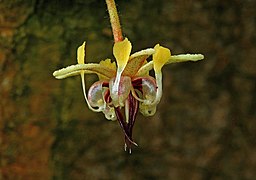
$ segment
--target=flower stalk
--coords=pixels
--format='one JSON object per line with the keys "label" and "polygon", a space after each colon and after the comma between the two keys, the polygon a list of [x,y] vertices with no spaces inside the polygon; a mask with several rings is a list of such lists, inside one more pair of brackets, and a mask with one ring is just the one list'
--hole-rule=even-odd
{"label": "flower stalk", "polygon": [[106,0],[107,7],[110,19],[110,21],[113,33],[115,43],[116,42],[118,42],[123,40],[122,32],[120,23],[119,18],[117,11],[116,5],[114,0]]}

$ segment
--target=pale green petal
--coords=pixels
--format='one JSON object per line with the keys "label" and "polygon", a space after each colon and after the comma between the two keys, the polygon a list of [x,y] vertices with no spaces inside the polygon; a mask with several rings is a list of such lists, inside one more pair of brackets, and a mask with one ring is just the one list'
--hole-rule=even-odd
{"label": "pale green petal", "polygon": [[148,55],[149,56],[155,53],[155,50],[152,48],[149,48],[142,50],[134,53],[130,56],[129,61],[134,58],[139,56]]}
{"label": "pale green petal", "polygon": [[[178,55],[172,55],[170,59],[166,62],[166,64],[175,63],[190,61],[194,61],[195,62],[201,60],[205,59],[204,58],[204,55],[200,54],[182,54]],[[136,76],[142,76],[146,74],[151,70],[153,69],[153,61],[151,61],[141,67],[137,73]]]}
{"label": "pale green petal", "polygon": [[[62,79],[73,76],[80,75],[81,73],[81,72],[79,69],[78,71],[74,71],[65,73],[60,73],[56,71],[52,74],[54,75],[56,79]],[[59,69],[58,71],[60,71]]]}
{"label": "pale green petal", "polygon": [[112,78],[115,74],[115,70],[114,72],[113,70],[103,66],[99,64],[89,63],[91,64],[80,64],[72,65],[62,69],[58,70],[53,73],[53,76],[58,79],[62,79],[71,76],[78,75],[83,71],[88,74],[94,73],[104,77],[108,79]]}
{"label": "pale green petal", "polygon": [[190,61],[197,61],[202,60],[204,59],[204,55],[200,54],[182,54],[178,55],[175,55],[171,56],[171,57],[166,64],[175,63]]}

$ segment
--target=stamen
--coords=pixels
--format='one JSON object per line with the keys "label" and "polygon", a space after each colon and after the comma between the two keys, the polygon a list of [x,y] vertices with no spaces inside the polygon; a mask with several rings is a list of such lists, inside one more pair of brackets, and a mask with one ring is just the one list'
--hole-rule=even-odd
{"label": "stamen", "polygon": [[129,135],[128,127],[126,122],[125,122],[122,114],[120,110],[121,110],[118,106],[116,109],[115,107],[115,111],[116,113],[117,119],[124,133],[125,137],[130,143],[136,146],[138,146],[137,143],[134,142]]}
{"label": "stamen", "polygon": [[134,125],[136,117],[138,110],[138,102],[130,93],[129,98],[129,103],[130,101],[129,106],[130,106],[129,111],[130,109],[129,114],[129,123],[128,123],[130,131],[130,135],[132,136],[132,129]]}
{"label": "stamen", "polygon": [[125,113],[126,123],[129,123],[129,107],[130,109],[129,105],[129,101],[127,98],[125,101]]}
{"label": "stamen", "polygon": [[[135,121],[138,110],[138,102],[130,93],[129,98],[128,96],[130,106],[129,111],[129,120],[128,124],[129,136],[132,137],[132,131]],[[131,154],[131,144],[128,143],[127,145],[129,149],[129,153]],[[139,145],[135,144],[133,144],[137,146]]]}
{"label": "stamen", "polygon": [[121,77],[122,72],[124,69],[121,70],[121,71],[118,69],[116,77],[113,85],[112,94],[114,94],[118,95],[119,85]]}
{"label": "stamen", "polygon": [[[131,146],[133,145],[138,146],[132,139],[132,131],[135,121],[136,116],[138,111],[138,101],[134,98],[132,94],[130,93],[125,104],[125,111],[126,121],[125,121],[123,116],[120,110],[121,110],[120,107],[115,108],[116,115],[119,123],[124,133],[125,137],[125,143],[124,148],[126,152],[127,148],[130,154],[131,152]],[[128,106],[127,104],[128,102]],[[128,118],[128,122],[127,120]]]}
{"label": "stamen", "polygon": [[124,151],[127,151],[127,145],[125,141],[124,146]]}
{"label": "stamen", "polygon": [[129,94],[131,89],[132,89],[131,78],[128,76],[122,76],[120,79],[118,90],[116,93],[117,88],[116,90],[114,86],[115,81],[114,83],[115,78],[112,78],[109,83],[110,93],[110,95],[112,99],[112,101],[115,107],[123,107],[125,105],[125,101],[127,98]]}

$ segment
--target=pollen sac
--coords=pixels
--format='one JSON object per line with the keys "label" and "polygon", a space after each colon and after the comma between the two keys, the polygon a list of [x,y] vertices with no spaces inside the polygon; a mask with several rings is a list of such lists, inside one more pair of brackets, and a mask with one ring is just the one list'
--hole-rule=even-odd
{"label": "pollen sac", "polygon": [[120,81],[118,85],[118,90],[117,92],[113,90],[113,86],[115,81],[115,78],[112,78],[109,83],[110,95],[112,99],[112,102],[115,107],[123,107],[128,96],[132,88],[131,78],[127,76],[121,76]]}
{"label": "pollen sac", "polygon": [[88,99],[89,103],[92,107],[97,108],[101,111],[103,111],[105,108],[106,104],[104,99],[104,95],[106,91],[106,89],[101,85],[103,85],[103,81],[98,81],[94,83],[90,88],[88,92]]}

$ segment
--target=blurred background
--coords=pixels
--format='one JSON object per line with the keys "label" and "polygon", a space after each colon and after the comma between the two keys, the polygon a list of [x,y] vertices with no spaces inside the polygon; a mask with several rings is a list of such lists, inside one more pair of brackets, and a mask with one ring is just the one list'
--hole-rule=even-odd
{"label": "blurred background", "polygon": [[[27,1],[17,0],[0,0],[0,138],[0,179],[201,179],[256,179],[256,173],[256,50],[256,0],[143,0],[117,0],[124,35],[133,43],[133,52],[153,46],[158,43],[171,48],[172,54],[189,53],[201,53],[205,55],[205,61],[172,64],[163,68],[163,96],[155,115],[149,118],[138,115],[134,130],[134,139],[140,146],[133,148],[132,156],[123,151],[123,135],[118,123],[106,120],[103,114],[90,112],[83,98],[79,76],[57,81],[52,75],[54,70],[76,63],[76,50],[86,39],[87,43],[87,62],[96,62],[108,58],[113,59],[112,51],[113,39],[109,19],[104,0],[31,0]],[[97,76],[87,76],[88,86],[96,80]]]}

